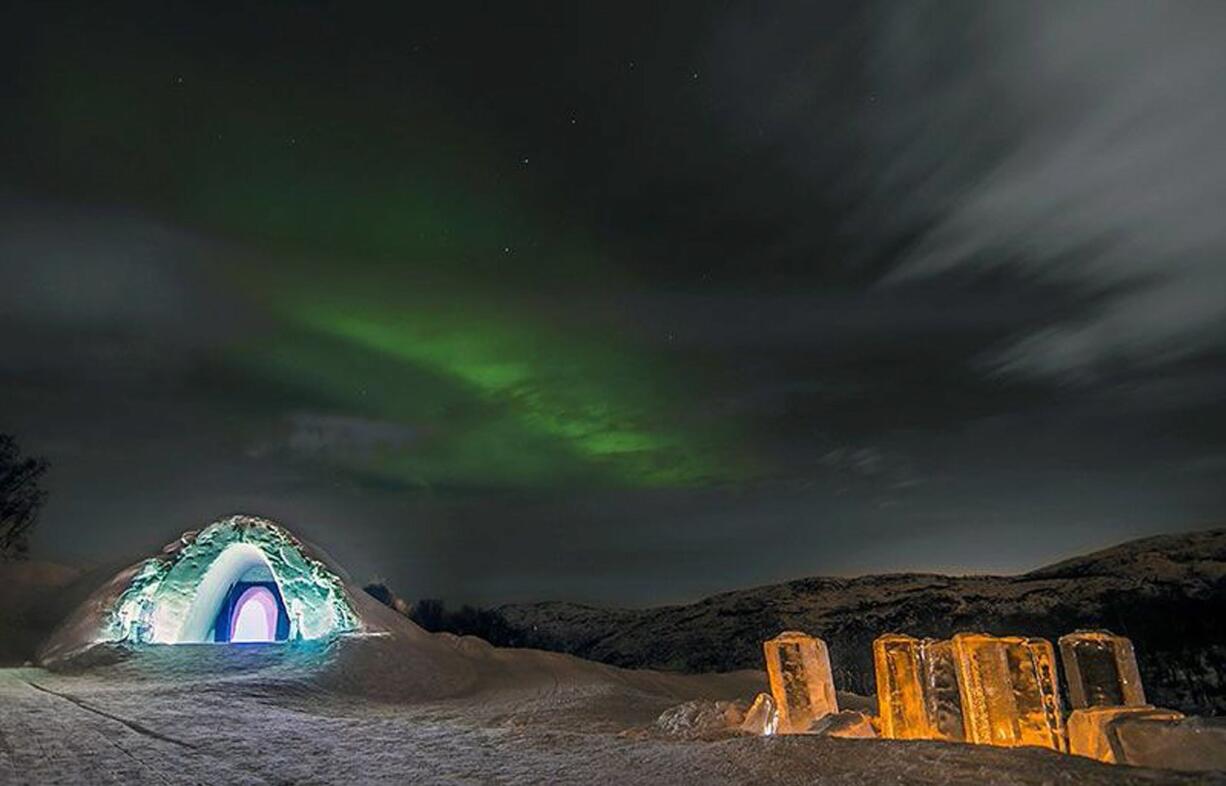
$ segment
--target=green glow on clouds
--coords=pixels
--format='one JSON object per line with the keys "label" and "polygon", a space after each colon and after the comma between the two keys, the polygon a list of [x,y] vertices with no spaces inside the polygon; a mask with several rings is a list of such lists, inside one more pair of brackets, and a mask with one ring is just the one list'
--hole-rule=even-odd
{"label": "green glow on clouds", "polygon": [[[45,99],[23,109],[29,133],[58,140],[57,167],[73,173],[85,198],[95,187],[185,229],[219,241],[224,250],[212,273],[221,288],[257,312],[257,325],[213,360],[236,375],[219,394],[249,401],[254,389],[263,390],[261,424],[307,412],[352,417],[409,430],[416,437],[361,454],[321,450],[317,458],[358,474],[407,485],[543,486],[578,483],[642,486],[699,485],[743,478],[748,461],[728,455],[735,441],[722,424],[693,423],[686,398],[692,369],[611,324],[585,326],[530,306],[551,289],[606,294],[631,287],[590,234],[538,189],[504,168],[513,157],[460,123],[443,107],[374,105],[342,84],[306,95],[271,96],[254,75],[183,63],[186,53],[150,51],[125,73],[123,64],[80,62],[66,42],[55,70],[32,76]],[[190,76],[181,84],[167,77],[182,70]]]}
{"label": "green glow on clouds", "polygon": [[[700,448],[690,449],[684,435],[667,426],[668,416],[652,394],[634,388],[659,370],[622,349],[607,349],[591,339],[530,322],[465,314],[454,306],[449,312],[413,304],[392,313],[372,306],[343,308],[292,303],[288,314],[298,325],[339,344],[381,358],[383,366],[399,367],[406,376],[380,376],[369,383],[381,389],[372,402],[369,387],[360,396],[375,416],[403,421],[411,418],[423,392],[445,387],[452,399],[467,402],[488,416],[455,435],[462,443],[471,442],[472,471],[506,481],[535,483],[584,478],[637,485],[674,485],[710,481],[718,476]],[[390,457],[387,465],[393,468],[407,459]],[[494,468],[500,460],[509,466]]]}

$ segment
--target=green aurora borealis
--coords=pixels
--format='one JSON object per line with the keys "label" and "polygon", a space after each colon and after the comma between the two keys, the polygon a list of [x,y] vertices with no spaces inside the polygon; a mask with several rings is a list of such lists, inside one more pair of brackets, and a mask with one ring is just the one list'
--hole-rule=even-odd
{"label": "green aurora borealis", "polygon": [[548,486],[560,484],[690,486],[733,481],[752,463],[732,447],[730,425],[687,413],[686,391],[705,371],[614,320],[590,321],[577,309],[541,313],[542,294],[555,301],[633,291],[636,283],[558,205],[527,164],[493,145],[433,101],[383,103],[380,84],[365,82],[356,93],[342,80],[328,79],[310,91],[288,91],[270,103],[260,78],[285,80],[286,74],[243,73],[178,52],[144,51],[139,65],[82,62],[65,40],[54,69],[36,76],[39,100],[27,106],[27,133],[56,140],[52,166],[83,199],[103,187],[135,208],[214,239],[212,281],[249,304],[259,327],[215,354],[212,362],[238,386],[261,386],[273,417],[287,411],[334,413],[410,428],[418,437],[360,457],[337,458],[341,470],[403,485]]}
{"label": "green aurora borealis", "polygon": [[387,454],[365,471],[415,484],[450,483],[536,484],[580,481],[651,486],[691,484],[727,480],[726,470],[720,471],[717,435],[692,436],[667,414],[678,409],[682,394],[661,359],[644,352],[600,343],[602,337],[534,322],[532,315],[513,311],[501,314],[458,296],[441,305],[416,301],[411,297],[337,303],[335,298],[279,302],[277,307],[294,332],[272,336],[241,354],[249,373],[293,383],[314,405],[416,428],[423,436],[407,450]]}

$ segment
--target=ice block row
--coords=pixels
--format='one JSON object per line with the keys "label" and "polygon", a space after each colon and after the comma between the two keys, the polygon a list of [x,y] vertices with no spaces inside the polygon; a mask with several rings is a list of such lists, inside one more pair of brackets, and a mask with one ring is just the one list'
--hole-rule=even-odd
{"label": "ice block row", "polygon": [[[1077,631],[1059,640],[1072,711],[1065,730],[1053,647],[1044,639],[961,633],[946,642],[892,634],[874,641],[874,656],[882,734],[887,737],[956,740],[1002,746],[1036,745],[1107,761],[1116,760],[1109,742],[1113,723],[1126,716],[1169,719],[1180,714],[1147,706],[1130,640],[1104,631]],[[956,682],[956,693],[949,688]]]}
{"label": "ice block row", "polygon": [[882,734],[886,737],[905,739],[940,739],[1006,746],[1031,745],[1064,750],[1063,716],[1060,710],[1054,652],[1049,642],[1039,639],[963,633],[947,641],[923,640],[893,633],[874,641],[874,656]]}
{"label": "ice block row", "polygon": [[[1051,642],[1038,638],[961,633],[948,640],[922,639],[893,633],[878,638],[873,644],[879,713],[877,723],[882,737],[901,739],[927,739],[1007,746],[1039,746],[1109,761],[1118,760],[1111,736],[1120,719],[1169,720],[1182,717],[1179,713],[1147,706],[1130,640],[1104,631],[1077,631],[1058,640],[1072,709],[1066,730],[1060,700],[1055,654]],[[790,630],[763,644],[771,692],[777,712],[777,733],[806,733],[819,718],[838,711],[827,646],[822,640]]]}

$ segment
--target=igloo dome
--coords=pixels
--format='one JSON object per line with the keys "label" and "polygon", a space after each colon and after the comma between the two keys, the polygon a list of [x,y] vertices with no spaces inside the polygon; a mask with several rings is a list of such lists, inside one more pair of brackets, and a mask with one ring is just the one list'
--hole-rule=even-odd
{"label": "igloo dome", "polygon": [[98,590],[53,634],[40,655],[43,662],[63,658],[102,643],[123,643],[132,645],[205,643],[234,644],[321,639],[368,630],[340,573],[319,553],[270,520],[237,514],[220,520],[198,531],[187,532],[156,555],[122,570]]}

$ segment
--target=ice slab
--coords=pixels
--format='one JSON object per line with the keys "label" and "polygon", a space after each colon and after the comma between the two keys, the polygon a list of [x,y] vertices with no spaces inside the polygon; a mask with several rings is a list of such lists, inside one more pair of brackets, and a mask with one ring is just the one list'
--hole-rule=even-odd
{"label": "ice slab", "polygon": [[764,651],[771,692],[779,713],[778,733],[806,733],[815,721],[838,710],[827,647],[824,641],[796,631],[786,631],[764,643]]}
{"label": "ice slab", "polygon": [[1092,707],[1073,710],[1068,719],[1069,752],[1075,755],[1083,756],[1110,763],[1121,761],[1112,743],[1112,737],[1118,724],[1126,720],[1177,720],[1183,717],[1180,712],[1158,709],[1151,706],[1116,707]]}
{"label": "ice slab", "polygon": [[745,714],[741,727],[742,731],[760,736],[767,736],[775,734],[778,728],[779,717],[776,705],[770,693],[759,693]]}
{"label": "ice slab", "polygon": [[931,739],[958,741],[964,740],[963,717],[951,642],[916,638],[899,634],[888,634],[875,640],[873,646],[881,732],[883,737],[899,739]]}
{"label": "ice slab", "polygon": [[1141,713],[1120,717],[1109,725],[1107,737],[1115,761],[1136,766],[1193,771],[1226,770],[1226,718],[1176,717],[1178,713],[1158,709],[1154,714]]}
{"label": "ice slab", "polygon": [[860,739],[876,738],[878,735],[871,718],[868,714],[853,710],[844,710],[837,713],[827,715],[817,721],[810,729],[811,733],[823,734],[834,737]]}
{"label": "ice slab", "polygon": [[717,736],[739,729],[744,722],[743,703],[728,701],[692,700],[666,710],[659,715],[656,721],[656,728],[670,735],[694,738]]}
{"label": "ice slab", "polygon": [[1146,700],[1131,640],[1103,630],[1076,631],[1058,639],[1072,709],[1102,706],[1145,706]]}
{"label": "ice slab", "polygon": [[936,739],[955,741],[965,741],[964,717],[957,677],[957,667],[951,640],[926,640],[922,653],[930,721],[935,725]]}
{"label": "ice slab", "polygon": [[1063,720],[1059,702],[1054,652],[1050,643],[1043,639],[1016,637],[998,637],[976,633],[960,633],[953,637],[952,642],[967,741],[1008,747],[1032,745],[1064,751]]}

